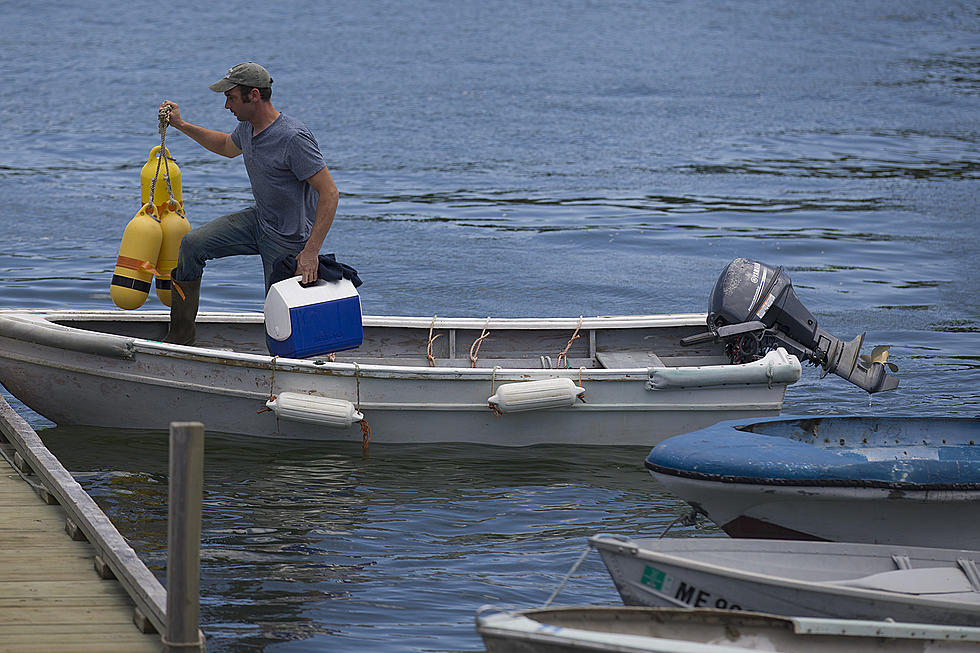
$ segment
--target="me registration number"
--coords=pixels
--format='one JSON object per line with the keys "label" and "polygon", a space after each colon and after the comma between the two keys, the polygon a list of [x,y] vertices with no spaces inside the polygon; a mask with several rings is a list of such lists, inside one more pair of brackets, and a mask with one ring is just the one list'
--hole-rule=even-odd
{"label": "me registration number", "polygon": [[665,572],[646,564],[640,582],[661,594],[672,598],[691,607],[711,607],[719,609],[741,610],[740,606],[723,597],[683,581],[679,581]]}

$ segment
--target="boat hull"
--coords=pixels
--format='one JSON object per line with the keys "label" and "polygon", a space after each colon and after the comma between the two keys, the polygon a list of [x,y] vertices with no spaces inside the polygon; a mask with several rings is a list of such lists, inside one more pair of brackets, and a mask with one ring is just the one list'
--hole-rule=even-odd
{"label": "boat hull", "polygon": [[774,420],[759,423],[721,424],[665,441],[652,450],[645,462],[655,480],[735,537],[840,541],[972,549],[980,550],[980,521],[972,518],[980,502],[980,420],[957,418],[912,418],[834,417]]}
{"label": "boat hull", "polygon": [[888,651],[892,653],[922,653],[936,651],[965,653],[980,648],[980,628],[840,619],[791,618],[757,613],[712,610],[601,606],[570,606],[503,612],[485,606],[477,614],[477,629],[490,653],[593,653],[602,652],[633,653],[732,653],[749,649],[801,653],[855,653]]}
{"label": "boat hull", "polygon": [[745,483],[724,483],[691,479],[652,472],[653,477],[672,493],[694,506],[732,537],[813,540],[941,547],[945,545],[980,550],[980,522],[966,517],[980,507],[980,490],[896,490],[860,487],[780,486]]}
{"label": "boat hull", "polygon": [[[974,588],[968,570],[976,569],[977,551],[827,542],[776,542],[769,540],[714,538],[629,539],[595,535],[589,542],[599,551],[625,605],[745,610],[789,616],[883,620],[970,626],[980,626],[980,587]],[[884,574],[900,574],[887,584]],[[923,572],[932,576],[922,579]]]}
{"label": "boat hull", "polygon": [[[598,445],[648,445],[669,436],[730,418],[778,414],[787,385],[799,377],[799,361],[783,352],[773,352],[753,368],[723,364],[704,369],[710,374],[732,374],[697,387],[681,378],[693,367],[616,369],[575,367],[565,369],[490,367],[491,357],[479,361],[484,367],[465,368],[445,365],[379,364],[376,357],[359,364],[356,351],[343,361],[283,359],[259,353],[247,353],[216,347],[181,347],[143,337],[98,333],[72,327],[68,316],[42,313],[0,316],[0,383],[32,409],[56,423],[131,429],[166,429],[171,421],[201,421],[209,431],[274,438],[363,441],[366,431],[359,423],[345,429],[281,418],[265,404],[282,392],[301,393],[349,401],[365,418],[372,443],[466,442],[511,446],[551,443]],[[582,400],[568,406],[498,415],[487,402],[501,384],[567,377],[586,390]],[[209,319],[215,332],[262,329],[253,317],[214,315],[198,327],[206,333]],[[87,316],[86,323],[110,322],[113,315]],[[139,333],[140,321],[134,320],[129,332]],[[499,325],[500,341],[507,332]]]}

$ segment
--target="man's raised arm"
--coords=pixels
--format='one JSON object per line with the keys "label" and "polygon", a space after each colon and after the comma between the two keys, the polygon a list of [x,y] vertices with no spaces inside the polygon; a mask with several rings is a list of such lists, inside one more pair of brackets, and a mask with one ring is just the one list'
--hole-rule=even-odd
{"label": "man's raised arm", "polygon": [[169,107],[169,124],[176,129],[187,135],[205,148],[217,154],[230,158],[240,155],[241,151],[234,143],[229,133],[209,129],[190,123],[182,119],[178,105],[171,101],[164,101],[160,108],[162,112]]}

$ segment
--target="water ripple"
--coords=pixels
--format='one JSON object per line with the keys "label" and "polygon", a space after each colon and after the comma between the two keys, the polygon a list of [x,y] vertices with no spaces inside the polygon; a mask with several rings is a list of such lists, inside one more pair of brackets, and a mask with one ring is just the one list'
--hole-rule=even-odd
{"label": "water ripple", "polygon": [[974,179],[980,176],[980,152],[976,145],[976,135],[961,137],[912,132],[906,131],[783,133],[729,143],[726,148],[712,153],[711,160],[678,166],[680,170],[695,174],[743,174],[791,177],[875,179],[901,178],[942,180]]}

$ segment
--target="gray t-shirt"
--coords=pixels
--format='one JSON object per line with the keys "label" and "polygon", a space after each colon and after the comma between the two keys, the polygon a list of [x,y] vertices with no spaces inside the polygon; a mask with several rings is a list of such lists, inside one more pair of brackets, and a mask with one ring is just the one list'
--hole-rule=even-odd
{"label": "gray t-shirt", "polygon": [[233,142],[242,151],[246,169],[251,185],[259,222],[267,236],[281,245],[302,247],[310,235],[315,216],[318,194],[305,180],[324,168],[325,164],[314,136],[303,123],[284,114],[280,115],[272,124],[253,137],[253,126],[247,122],[240,122],[231,135]]}

